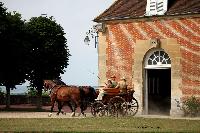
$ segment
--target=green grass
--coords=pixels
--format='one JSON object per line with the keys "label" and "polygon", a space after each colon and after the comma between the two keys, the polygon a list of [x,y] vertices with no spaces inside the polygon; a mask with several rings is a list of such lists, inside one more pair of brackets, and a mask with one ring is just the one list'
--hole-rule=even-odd
{"label": "green grass", "polygon": [[11,132],[66,132],[99,132],[103,133],[104,132],[192,132],[196,133],[200,132],[200,120],[196,120],[174,119],[168,119],[164,118],[160,119],[156,118],[144,118],[134,117],[114,118],[105,117],[103,118],[49,118],[45,118],[47,119],[41,118],[37,119],[19,118],[6,118],[0,119],[0,131]]}

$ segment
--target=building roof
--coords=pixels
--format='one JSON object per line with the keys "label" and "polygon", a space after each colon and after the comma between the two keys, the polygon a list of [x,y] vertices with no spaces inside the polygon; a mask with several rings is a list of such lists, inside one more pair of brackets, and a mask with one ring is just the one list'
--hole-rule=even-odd
{"label": "building roof", "polygon": [[[99,22],[111,20],[121,20],[126,19],[143,18],[147,16],[145,16],[147,0],[118,0],[112,4],[109,8],[93,20],[96,22]],[[199,14],[200,12],[200,0],[168,0],[168,9],[166,13],[165,12],[165,16],[183,15],[190,14]]]}

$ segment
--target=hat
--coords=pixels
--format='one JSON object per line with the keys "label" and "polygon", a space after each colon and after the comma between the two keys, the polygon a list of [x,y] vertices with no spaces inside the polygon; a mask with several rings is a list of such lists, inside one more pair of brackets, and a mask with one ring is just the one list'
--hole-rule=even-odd
{"label": "hat", "polygon": [[111,82],[111,79],[106,79],[109,81],[110,80]]}
{"label": "hat", "polygon": [[110,77],[112,78],[116,78],[116,76],[114,75],[112,76]]}

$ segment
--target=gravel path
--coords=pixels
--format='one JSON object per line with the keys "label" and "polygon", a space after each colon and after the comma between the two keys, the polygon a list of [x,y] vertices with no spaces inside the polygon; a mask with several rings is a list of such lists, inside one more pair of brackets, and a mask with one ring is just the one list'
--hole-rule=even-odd
{"label": "gravel path", "polygon": [[[51,117],[48,116],[49,112],[7,112],[4,111],[0,112],[0,118],[82,118],[82,116],[78,116],[78,114],[77,112],[75,117],[71,117],[71,113],[66,113],[66,115],[60,114],[61,115],[56,115],[56,111],[55,113],[54,111]],[[86,113],[87,118],[88,116],[91,117],[91,114],[90,113]]]}
{"label": "gravel path", "polygon": [[[36,106],[31,105],[27,104],[21,104],[19,105],[11,105],[11,107],[10,111],[5,111],[5,105],[0,105],[0,118],[71,118],[71,110],[66,106],[63,107],[63,109],[66,113],[67,111],[66,115],[64,115],[60,113],[60,115],[56,115],[57,111],[57,106],[54,107],[54,111],[51,117],[47,116],[49,115],[51,106],[42,106],[43,112],[32,111],[35,110],[36,110]],[[87,118],[88,116],[90,117],[92,116],[90,112],[90,108],[89,108],[86,111],[85,110]],[[72,118],[76,118],[81,118],[81,116],[77,117],[80,111],[79,107],[78,109],[77,107],[76,116]]]}
{"label": "gravel path", "polygon": [[[5,106],[0,105],[0,118],[86,118],[82,116],[78,116],[78,114],[80,111],[81,110],[77,109],[76,115],[75,117],[71,117],[71,111],[66,107],[63,108],[66,113],[67,111],[66,115],[61,114],[59,115],[60,116],[56,115],[57,107],[54,107],[55,113],[54,111],[51,117],[48,116],[50,111],[51,106],[44,106],[41,108],[45,111],[43,112],[30,111],[30,110],[36,108],[36,106],[26,105],[28,104],[24,105],[23,104],[21,105],[11,105],[12,111],[6,111],[4,110]],[[172,116],[154,115],[136,115],[135,117],[153,118],[161,118],[178,119],[185,119],[196,120],[200,120],[200,117],[176,117]],[[90,112],[90,108],[89,107],[86,111],[86,117],[93,117]],[[29,110],[29,111],[23,111],[24,110]]]}

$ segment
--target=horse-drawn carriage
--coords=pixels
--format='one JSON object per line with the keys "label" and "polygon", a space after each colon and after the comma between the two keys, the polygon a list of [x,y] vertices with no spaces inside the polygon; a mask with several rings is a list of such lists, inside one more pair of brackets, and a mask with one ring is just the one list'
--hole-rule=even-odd
{"label": "horse-drawn carriage", "polygon": [[[129,89],[128,88],[127,93],[120,93],[120,90],[115,88],[103,88],[105,94],[104,95],[102,100],[100,102],[99,100],[95,102],[91,105],[91,112],[93,116],[97,117],[101,117],[106,115],[109,116],[117,116],[115,117],[121,116],[130,115],[134,116],[138,111],[138,104],[137,100],[133,97],[134,90]],[[98,95],[98,88],[96,91]]]}
{"label": "horse-drawn carriage", "polygon": [[95,101],[96,95],[99,93],[98,88],[96,91],[93,87],[89,86],[69,86],[62,82],[55,80],[45,80],[44,83],[44,87],[46,90],[50,90],[51,106],[51,113],[48,115],[51,116],[52,114],[55,102],[59,103],[58,104],[58,111],[57,115],[59,115],[64,104],[65,103],[67,103],[70,108],[72,112],[72,116],[75,116],[75,111],[78,106],[79,106],[81,110],[81,114],[85,115],[84,114],[85,109],[86,110],[88,105],[91,103],[91,112],[93,116],[105,116],[103,115],[116,116],[134,115],[137,113],[138,109],[138,103],[136,99],[133,96],[134,91],[130,89],[127,90],[127,93],[120,93],[119,89],[111,88],[104,88],[105,93],[103,97],[102,101]]}

